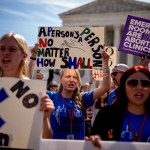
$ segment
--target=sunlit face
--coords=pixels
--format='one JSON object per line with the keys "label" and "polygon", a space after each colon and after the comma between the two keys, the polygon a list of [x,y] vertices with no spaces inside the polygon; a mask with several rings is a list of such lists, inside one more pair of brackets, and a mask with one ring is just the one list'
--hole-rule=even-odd
{"label": "sunlit face", "polygon": [[43,78],[43,73],[39,72],[37,73],[36,74],[36,79],[42,80]]}
{"label": "sunlit face", "polygon": [[58,86],[57,83],[53,82],[52,81],[49,87],[49,90],[55,92],[59,91],[58,90]]}
{"label": "sunlit face", "polygon": [[[125,89],[126,87],[126,92],[129,102],[128,100],[128,105],[144,105],[145,102],[149,96],[150,92],[150,87],[143,87],[141,83],[141,80],[145,80],[148,82],[146,82],[147,84],[150,80],[149,79],[144,73],[140,72],[137,72],[133,74],[127,79]],[[137,87],[135,81],[137,81],[138,82]],[[131,81],[133,81],[134,78],[134,82]],[[129,82],[130,80],[131,82]]]}
{"label": "sunlit face", "polygon": [[112,74],[111,72],[111,77],[113,81],[116,86],[119,86],[120,83],[120,79],[123,74],[124,73],[116,69],[113,69]]}
{"label": "sunlit face", "polygon": [[78,77],[74,69],[66,69],[63,74],[61,79],[60,80],[61,85],[62,83],[63,89],[64,90],[69,91],[73,91],[79,86],[78,83]]}
{"label": "sunlit face", "polygon": [[85,83],[83,86],[81,93],[82,92],[87,92],[87,89],[89,85],[89,83]]}
{"label": "sunlit face", "polygon": [[24,58],[24,55],[20,49],[20,48],[16,40],[12,37],[8,38],[7,38],[3,40],[2,41],[0,44],[0,65],[3,71],[3,74],[13,74],[17,73],[19,67],[21,63]]}

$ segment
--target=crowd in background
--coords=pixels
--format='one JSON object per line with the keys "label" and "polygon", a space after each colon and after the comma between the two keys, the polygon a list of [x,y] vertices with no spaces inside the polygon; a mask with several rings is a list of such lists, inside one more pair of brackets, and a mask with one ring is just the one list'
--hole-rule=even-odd
{"label": "crowd in background", "polygon": [[[91,140],[95,146],[100,147],[99,141],[101,136],[101,140],[129,141],[150,142],[150,100],[150,72],[148,67],[150,62],[148,57],[141,57],[135,66],[130,67],[125,64],[120,63],[115,65],[111,73],[108,64],[109,54],[105,52],[105,47],[103,47],[102,60],[103,79],[101,84],[91,75],[86,83],[82,84],[80,74],[77,69],[65,69],[60,72],[59,84],[51,78],[47,84],[47,90],[41,101],[41,106],[40,110],[44,112],[43,127],[43,138],[62,139],[82,139]],[[29,49],[25,40],[22,36],[14,33],[7,33],[0,38],[0,77],[13,77],[25,79],[32,79],[34,70],[37,51],[38,51],[37,44],[31,50],[30,62],[26,63]],[[41,70],[37,70],[35,79],[42,80],[43,78],[43,74]],[[95,81],[94,89],[91,89],[91,85],[92,87]]]}

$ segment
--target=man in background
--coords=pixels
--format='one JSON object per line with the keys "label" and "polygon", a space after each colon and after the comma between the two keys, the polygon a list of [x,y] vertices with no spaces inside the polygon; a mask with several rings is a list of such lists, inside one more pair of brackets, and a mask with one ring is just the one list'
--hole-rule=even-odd
{"label": "man in background", "polygon": [[114,103],[115,99],[116,99],[116,95],[117,89],[120,83],[120,79],[123,74],[129,67],[125,64],[117,64],[112,70],[111,76],[113,83],[114,81],[115,89],[110,92],[108,98],[108,104],[109,106]]}
{"label": "man in background", "polygon": [[36,79],[41,80],[42,80],[44,76],[43,75],[42,71],[41,70],[37,70],[36,73]]}

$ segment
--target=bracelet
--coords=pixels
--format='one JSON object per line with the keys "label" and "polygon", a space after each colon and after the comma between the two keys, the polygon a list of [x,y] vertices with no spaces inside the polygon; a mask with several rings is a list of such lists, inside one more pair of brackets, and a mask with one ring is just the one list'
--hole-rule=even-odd
{"label": "bracelet", "polygon": [[89,84],[92,84],[92,82],[89,82]]}
{"label": "bracelet", "polygon": [[36,58],[31,56],[30,59],[32,60],[36,60]]}
{"label": "bracelet", "polygon": [[103,68],[103,73],[109,73],[110,72],[109,68]]}
{"label": "bracelet", "polygon": [[109,76],[109,73],[103,73],[103,77],[105,77],[105,78]]}

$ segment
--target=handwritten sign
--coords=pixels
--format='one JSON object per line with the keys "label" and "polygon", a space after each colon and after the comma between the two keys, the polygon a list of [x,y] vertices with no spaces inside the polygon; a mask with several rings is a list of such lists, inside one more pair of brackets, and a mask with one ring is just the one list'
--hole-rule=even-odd
{"label": "handwritten sign", "polygon": [[38,56],[36,60],[36,67],[41,68],[51,68],[59,69],[68,68],[81,69],[85,69],[92,70],[93,67],[102,67],[102,59],[101,54],[103,50],[104,40],[104,28],[102,27],[50,27],[39,27],[38,34],[38,43],[39,45]]}
{"label": "handwritten sign", "polygon": [[[51,140],[41,139],[40,142],[40,146],[39,150],[49,150],[47,149],[54,150],[98,150],[98,148],[94,147],[90,141],[78,140]],[[101,149],[99,150],[149,150],[150,147],[150,143],[126,142],[122,142],[106,141],[101,141]]]}
{"label": "handwritten sign", "polygon": [[121,51],[135,55],[140,56],[150,56],[150,20],[142,18],[141,18],[134,16],[128,15],[124,30],[123,34],[119,47],[119,51]]}
{"label": "handwritten sign", "polygon": [[[106,52],[110,54],[109,65],[110,73],[112,69],[113,69],[117,62],[117,54],[116,47],[112,47],[108,46],[107,48],[106,46]],[[94,67],[92,71],[92,75],[93,75],[95,80],[97,80],[102,81],[103,79],[103,70],[100,68],[98,68]]]}
{"label": "handwritten sign", "polygon": [[35,149],[36,147],[37,142],[39,139],[41,135],[42,123],[43,117],[43,113],[39,111],[40,97],[40,93],[43,92],[45,93],[46,87],[46,82],[37,80],[25,80],[14,78],[7,78],[1,77],[0,80],[0,146],[4,146],[12,148],[22,148]]}

